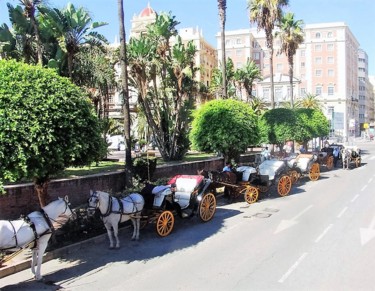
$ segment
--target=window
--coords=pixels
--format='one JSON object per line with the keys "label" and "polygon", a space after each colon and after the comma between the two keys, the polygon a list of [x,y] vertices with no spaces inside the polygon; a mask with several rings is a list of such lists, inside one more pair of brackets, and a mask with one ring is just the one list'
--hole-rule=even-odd
{"label": "window", "polygon": [[320,32],[318,32],[315,34],[315,38],[319,39],[321,36]]}
{"label": "window", "polygon": [[241,56],[242,54],[242,50],[236,50],[236,56]]}
{"label": "window", "polygon": [[253,55],[253,59],[255,60],[259,60],[260,58],[260,53],[258,52],[254,52]]}
{"label": "window", "polygon": [[225,43],[227,47],[228,46],[230,45],[230,40],[228,38]]}
{"label": "window", "polygon": [[317,77],[321,77],[322,75],[322,70],[321,69],[317,69],[316,71],[315,69],[315,76]]}
{"label": "window", "polygon": [[275,90],[275,97],[276,101],[278,101],[282,100],[282,87],[276,87]]}
{"label": "window", "polygon": [[305,68],[305,62],[301,62],[301,68]]}
{"label": "window", "polygon": [[318,44],[316,44],[315,47],[315,51],[322,51],[322,45]]}
{"label": "window", "polygon": [[270,96],[270,89],[268,88],[263,88],[263,97],[265,100],[269,100]]}
{"label": "window", "polygon": [[327,91],[328,89],[327,93],[328,91],[328,95],[334,95],[334,87],[332,86],[328,86]]}
{"label": "window", "polygon": [[236,40],[236,44],[241,44],[242,42],[240,38],[237,38]]}
{"label": "window", "polygon": [[226,56],[228,57],[232,56],[232,51],[228,50],[226,52]]}
{"label": "window", "polygon": [[316,57],[315,60],[315,64],[322,64],[322,58],[320,57]]}
{"label": "window", "polygon": [[306,96],[306,88],[301,88],[300,91],[300,96],[302,97]]}
{"label": "window", "polygon": [[322,94],[322,87],[320,86],[316,86],[315,90],[315,94],[319,96],[320,95]]}
{"label": "window", "polygon": [[305,56],[305,50],[301,50],[300,52],[300,56],[303,57]]}
{"label": "window", "polygon": [[334,49],[334,44],[330,43],[331,44],[327,44],[327,50],[329,51],[333,51]]}
{"label": "window", "polygon": [[327,35],[328,38],[332,38],[333,37],[333,33],[332,32],[328,32]]}
{"label": "window", "polygon": [[333,64],[334,62],[334,57],[327,57],[327,63],[329,64]]}
{"label": "window", "polygon": [[281,64],[277,64],[276,68],[277,72],[281,72],[283,68],[283,65]]}
{"label": "window", "polygon": [[330,77],[334,77],[334,70],[333,69],[329,69],[328,72],[328,76]]}

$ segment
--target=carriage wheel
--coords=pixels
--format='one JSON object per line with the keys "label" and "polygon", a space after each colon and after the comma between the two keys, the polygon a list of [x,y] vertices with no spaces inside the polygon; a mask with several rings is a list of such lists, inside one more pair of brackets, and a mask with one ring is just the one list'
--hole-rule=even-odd
{"label": "carriage wheel", "polygon": [[257,188],[252,186],[247,186],[241,190],[240,193],[241,194],[245,195],[244,196],[245,201],[249,204],[255,203],[258,199],[259,195],[259,192]]}
{"label": "carriage wheel", "polygon": [[328,157],[326,164],[326,166],[328,170],[332,170],[333,168],[334,163],[334,159],[333,156],[329,156],[331,157]]}
{"label": "carriage wheel", "polygon": [[167,210],[168,211],[163,211],[157,219],[156,224],[156,230],[159,236],[160,235],[162,237],[168,236],[171,232],[173,228],[174,224],[174,216],[172,212]]}
{"label": "carriage wheel", "polygon": [[291,189],[292,183],[291,178],[287,175],[282,175],[279,179],[277,185],[277,189],[280,196],[284,196],[288,195]]}
{"label": "carriage wheel", "polygon": [[356,158],[355,163],[356,167],[360,167],[361,165],[361,158]]}
{"label": "carriage wheel", "polygon": [[299,175],[298,171],[294,170],[290,170],[288,173],[291,179],[292,183],[293,184],[294,184],[298,181],[299,177]]}
{"label": "carriage wheel", "polygon": [[268,192],[270,187],[268,186],[262,185],[258,185],[258,188],[259,192],[264,193]]}
{"label": "carriage wheel", "polygon": [[211,193],[206,193],[208,194],[205,194],[200,202],[199,211],[199,215],[200,219],[204,222],[206,222],[212,219],[216,210],[216,200],[215,196]]}
{"label": "carriage wheel", "polygon": [[320,167],[318,163],[313,163],[310,169],[309,173],[309,177],[311,181],[315,181],[319,179],[320,173]]}

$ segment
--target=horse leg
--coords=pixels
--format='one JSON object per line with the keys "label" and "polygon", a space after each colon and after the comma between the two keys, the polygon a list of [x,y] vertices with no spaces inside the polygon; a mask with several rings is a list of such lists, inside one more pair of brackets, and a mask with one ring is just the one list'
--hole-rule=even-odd
{"label": "horse leg", "polygon": [[113,225],[113,231],[114,237],[116,241],[116,245],[115,247],[116,249],[120,248],[120,242],[118,236],[118,223],[114,224]]}
{"label": "horse leg", "polygon": [[107,231],[108,236],[110,244],[109,248],[112,249],[114,248],[114,242],[112,236],[112,232],[111,227],[112,229],[111,225],[106,223],[105,226],[105,227]]}
{"label": "horse leg", "polygon": [[35,278],[35,279],[39,281],[43,279],[41,275],[41,265],[43,261],[43,256],[46,249],[48,245],[48,242],[51,236],[51,234],[46,234],[41,237],[37,240],[37,244],[36,248],[33,249],[33,252],[31,266],[32,273],[34,274]]}
{"label": "horse leg", "polygon": [[139,238],[140,221],[140,218],[131,218],[131,219],[133,226],[133,231],[132,240],[138,240]]}

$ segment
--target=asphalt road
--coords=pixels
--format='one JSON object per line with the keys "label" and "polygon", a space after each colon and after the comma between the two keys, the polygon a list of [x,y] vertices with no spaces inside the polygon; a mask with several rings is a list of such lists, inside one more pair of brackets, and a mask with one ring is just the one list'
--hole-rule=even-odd
{"label": "asphalt road", "polygon": [[151,225],[144,229],[138,242],[130,241],[131,229],[124,230],[121,235],[122,249],[109,251],[107,241],[74,251],[63,258],[43,263],[42,272],[45,282],[34,282],[29,269],[4,278],[0,282],[0,290],[273,290],[375,290],[375,278],[373,272],[375,265],[375,142],[359,144],[362,150],[362,167],[350,170],[336,169],[324,173],[316,183],[305,178],[296,185],[288,197],[279,197],[275,193],[250,206],[240,200],[230,205],[220,200],[214,219],[207,223],[201,223],[198,219],[178,220],[171,235],[165,238],[159,238]]}

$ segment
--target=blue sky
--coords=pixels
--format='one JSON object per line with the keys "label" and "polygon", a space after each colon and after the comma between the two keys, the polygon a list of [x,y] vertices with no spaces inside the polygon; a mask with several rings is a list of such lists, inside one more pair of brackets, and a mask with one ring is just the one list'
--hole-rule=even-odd
{"label": "blue sky", "polygon": [[[289,0],[289,6],[286,10],[295,13],[295,19],[301,19],[307,24],[327,22],[345,22],[349,27],[359,42],[361,47],[367,52],[369,59],[369,75],[375,75],[375,0]],[[219,17],[217,11],[217,0],[124,0],[125,16],[125,23],[127,30],[127,36],[130,26],[130,21],[135,13],[137,14],[150,3],[151,7],[157,12],[164,11],[170,11],[175,15],[177,20],[181,23],[177,28],[188,27],[195,27],[197,26],[203,30],[203,34],[209,43],[216,47],[215,35],[219,30]],[[113,42],[118,32],[117,0],[72,0],[71,2],[77,7],[82,6],[86,8],[90,11],[92,18],[96,21],[103,21],[108,23],[108,25],[97,30],[106,36],[110,42]],[[247,0],[227,0],[227,14],[226,29],[231,30],[245,28],[250,26],[248,19],[247,6]],[[17,0],[0,0],[0,23],[7,22],[8,18],[6,3],[8,2],[15,6],[20,2]],[[50,5],[55,7],[62,8],[70,1],[55,0],[47,0]]]}

